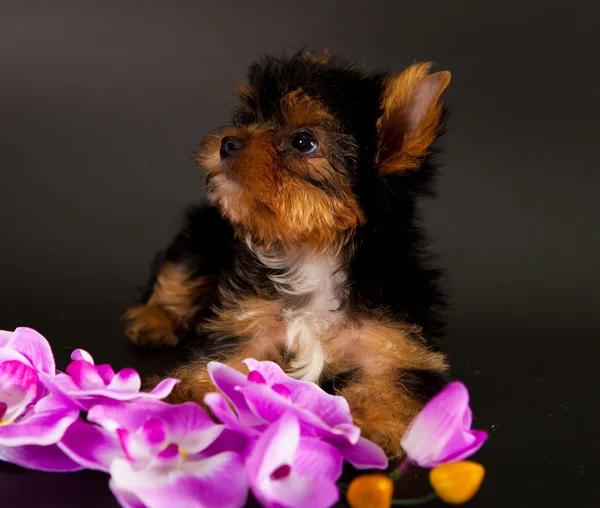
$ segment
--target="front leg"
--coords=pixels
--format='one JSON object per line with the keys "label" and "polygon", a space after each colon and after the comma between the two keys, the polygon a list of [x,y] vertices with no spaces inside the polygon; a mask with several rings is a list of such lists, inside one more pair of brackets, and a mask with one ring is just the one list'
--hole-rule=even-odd
{"label": "front leg", "polygon": [[202,207],[190,210],[185,226],[166,251],[161,262],[155,266],[148,288],[140,303],[129,308],[123,317],[125,333],[137,345],[153,347],[174,346],[183,338],[196,332],[195,328],[197,324],[216,299],[218,283],[223,273],[229,269],[233,261],[233,233],[229,224],[222,219],[218,211],[210,207]]}
{"label": "front leg", "polygon": [[343,342],[346,346],[340,352],[333,349],[331,357],[339,359],[329,367],[332,372],[349,371],[353,373],[343,386],[336,390],[336,394],[345,397],[349,404],[355,424],[361,428],[362,435],[380,445],[391,458],[403,456],[400,442],[408,426],[429,398],[442,389],[447,382],[447,366],[444,355],[430,347],[420,336],[420,330],[412,326],[394,322],[384,323],[365,320],[357,329],[347,331]]}
{"label": "front leg", "polygon": [[427,383],[433,382],[441,388],[444,384],[444,378],[443,374],[431,372],[411,371],[403,372],[390,372],[373,376],[366,373],[360,374],[337,394],[346,398],[349,404],[355,425],[361,428],[361,435],[371,440],[383,448],[387,455],[392,458],[401,457],[403,453],[400,444],[401,439],[410,423],[422,408],[424,403],[423,394],[418,391],[414,391],[403,384],[403,380],[420,383],[420,376],[428,377]]}
{"label": "front leg", "polygon": [[[207,393],[217,391],[208,373],[207,364],[211,361],[218,361],[243,373],[248,373],[242,362],[249,357],[261,361],[267,360],[282,363],[282,358],[278,349],[266,344],[259,339],[254,338],[235,341],[224,350],[222,345],[217,353],[206,355],[181,365],[170,372],[167,377],[172,377],[180,380],[171,393],[165,400],[170,403],[176,404],[191,401],[203,404],[204,397]],[[146,384],[149,389],[162,379],[158,377],[153,377]]]}

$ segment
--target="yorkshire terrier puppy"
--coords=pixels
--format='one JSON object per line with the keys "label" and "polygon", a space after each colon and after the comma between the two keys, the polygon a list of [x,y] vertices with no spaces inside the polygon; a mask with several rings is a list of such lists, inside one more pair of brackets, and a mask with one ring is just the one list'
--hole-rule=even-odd
{"label": "yorkshire terrier puppy", "polygon": [[241,361],[248,357],[277,362],[294,378],[316,382],[348,400],[355,421],[365,436],[380,444],[391,457],[401,455],[400,440],[407,426],[428,398],[447,382],[447,360],[432,342],[444,329],[445,294],[440,286],[441,271],[432,265],[418,221],[417,202],[420,196],[433,195],[435,142],[441,134],[445,115],[440,96],[451,80],[449,71],[430,73],[431,63],[415,64],[398,74],[372,73],[328,56],[319,59],[303,51],[290,58],[269,57],[251,66],[247,81],[235,89],[240,102],[232,125],[203,140],[197,162],[206,169],[206,187],[210,204],[189,210],[185,226],[158,261],[143,301],[125,313],[126,334],[138,345],[173,346],[185,337],[201,337],[201,356],[171,373],[180,380],[169,401],[202,401],[205,394],[214,390],[205,366],[213,358],[242,371]]}

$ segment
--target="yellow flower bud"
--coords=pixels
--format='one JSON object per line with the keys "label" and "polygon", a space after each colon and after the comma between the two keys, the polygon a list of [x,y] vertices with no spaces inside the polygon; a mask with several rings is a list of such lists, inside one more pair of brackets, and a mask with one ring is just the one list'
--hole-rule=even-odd
{"label": "yellow flower bud", "polygon": [[373,474],[360,476],[352,480],[348,488],[346,496],[349,504],[352,508],[390,508],[394,487],[393,481],[387,476],[383,474]]}
{"label": "yellow flower bud", "polygon": [[469,461],[463,461],[459,462],[442,464],[430,470],[429,476],[430,482],[438,496],[447,503],[452,504],[461,504],[467,502],[476,494],[480,487],[485,474],[485,468],[480,464]]}

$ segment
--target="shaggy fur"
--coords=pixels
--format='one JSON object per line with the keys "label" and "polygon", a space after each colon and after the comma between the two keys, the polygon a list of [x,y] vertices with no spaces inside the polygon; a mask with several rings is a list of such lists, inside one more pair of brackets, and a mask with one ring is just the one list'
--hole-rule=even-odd
{"label": "shaggy fur", "polygon": [[181,380],[170,400],[202,402],[205,393],[214,389],[204,367],[209,359],[217,359],[241,370],[244,357],[276,361],[293,377],[314,381],[347,398],[362,433],[384,447],[390,455],[401,455],[400,438],[421,405],[446,382],[447,363],[431,340],[443,334],[446,301],[440,286],[441,273],[426,250],[417,212],[418,197],[434,195],[434,144],[443,130],[444,109],[439,98],[451,79],[448,72],[430,73],[430,64],[417,64],[396,75],[368,72],[333,57],[318,57],[301,52],[290,58],[268,57],[250,68],[247,82],[235,88],[240,100],[232,125],[204,139],[197,161],[206,169],[209,204],[191,209],[182,231],[157,262],[146,295],[125,314],[126,332],[135,343],[153,346],[173,345],[186,336],[202,337],[199,357],[172,373]]}

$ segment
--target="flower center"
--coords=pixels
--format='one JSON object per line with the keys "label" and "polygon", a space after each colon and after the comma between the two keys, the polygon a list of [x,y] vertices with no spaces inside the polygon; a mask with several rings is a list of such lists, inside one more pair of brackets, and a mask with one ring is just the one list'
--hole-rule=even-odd
{"label": "flower center", "polygon": [[270,478],[273,480],[280,480],[285,478],[290,475],[291,470],[291,466],[290,466],[286,464],[281,466],[276,469],[271,473]]}

